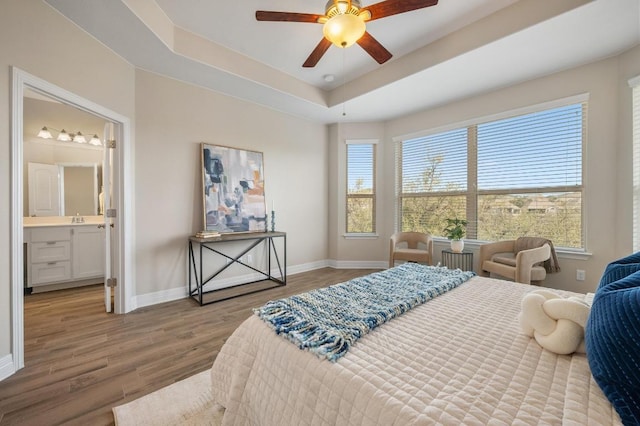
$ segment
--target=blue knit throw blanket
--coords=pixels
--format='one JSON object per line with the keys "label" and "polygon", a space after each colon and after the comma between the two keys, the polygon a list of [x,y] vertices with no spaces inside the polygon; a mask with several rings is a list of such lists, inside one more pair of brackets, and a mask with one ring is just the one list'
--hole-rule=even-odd
{"label": "blue knit throw blanket", "polygon": [[282,334],[301,349],[307,349],[319,357],[334,362],[344,355],[357,340],[378,326],[398,316],[416,306],[434,298],[458,286],[472,277],[475,273],[430,266],[413,263],[406,263],[399,266],[328,287],[270,302],[253,311],[274,329],[277,334]]}

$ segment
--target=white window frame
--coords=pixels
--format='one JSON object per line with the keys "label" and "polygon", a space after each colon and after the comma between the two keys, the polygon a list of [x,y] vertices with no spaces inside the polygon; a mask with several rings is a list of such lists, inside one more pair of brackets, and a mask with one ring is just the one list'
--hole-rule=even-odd
{"label": "white window frame", "polygon": [[[344,238],[368,238],[377,237],[377,184],[377,151],[379,140],[377,139],[346,139],[345,142],[345,186],[345,199],[344,216],[345,220],[344,229]],[[370,197],[372,198],[372,212],[373,230],[369,233],[361,233],[347,232],[348,222],[348,202],[350,198],[348,184],[349,186],[348,175],[348,146],[356,144],[365,145],[372,145],[373,155],[372,175],[373,193]],[[369,198],[369,196],[365,197],[358,197],[361,198]]]}
{"label": "white window frame", "polygon": [[[396,148],[396,181],[394,229],[397,231],[401,228],[402,219],[400,210],[401,202],[400,184],[401,180],[401,171],[398,166],[401,153],[401,145],[403,141],[425,137],[463,128],[470,128],[485,123],[553,109],[574,104],[584,103],[588,106],[589,95],[585,93],[577,95],[499,113],[454,123],[424,131],[414,133],[395,137],[393,139]],[[585,214],[585,205],[586,194],[584,190],[586,177],[585,170],[586,142],[586,121],[583,128],[585,132],[582,141],[582,185],[577,189],[582,193],[581,220],[582,248],[560,248],[560,250],[578,255],[587,254],[587,238],[585,225],[586,221]],[[471,189],[467,188],[467,192]]]}

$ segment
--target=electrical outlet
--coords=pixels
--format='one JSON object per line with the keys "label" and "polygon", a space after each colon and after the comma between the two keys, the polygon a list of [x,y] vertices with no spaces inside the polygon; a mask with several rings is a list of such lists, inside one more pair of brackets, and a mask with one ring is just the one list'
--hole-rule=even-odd
{"label": "electrical outlet", "polygon": [[579,281],[583,281],[586,279],[586,275],[585,270],[577,269],[576,272],[576,280]]}

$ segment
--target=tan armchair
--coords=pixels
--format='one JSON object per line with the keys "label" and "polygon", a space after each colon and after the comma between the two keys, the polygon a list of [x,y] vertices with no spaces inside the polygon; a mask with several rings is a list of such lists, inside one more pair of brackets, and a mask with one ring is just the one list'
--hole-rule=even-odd
{"label": "tan armchair", "polygon": [[399,232],[392,235],[390,242],[389,267],[392,268],[397,260],[404,261],[409,261],[428,264],[431,264],[433,255],[433,242],[431,237],[428,233],[412,232]]}
{"label": "tan armchair", "polygon": [[509,240],[485,244],[480,246],[479,259],[479,275],[488,277],[493,273],[520,283],[537,285],[546,278],[546,270],[542,263],[550,259],[551,255],[551,248],[550,244],[546,243],[539,247],[522,250],[516,252],[516,240]]}

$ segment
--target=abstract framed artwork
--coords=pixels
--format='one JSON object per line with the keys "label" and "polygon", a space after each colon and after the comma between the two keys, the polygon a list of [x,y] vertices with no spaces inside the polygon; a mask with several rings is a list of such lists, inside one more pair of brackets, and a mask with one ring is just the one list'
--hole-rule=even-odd
{"label": "abstract framed artwork", "polygon": [[266,208],[264,188],[264,169],[262,152],[234,148],[225,146],[213,145],[201,143],[204,218],[205,230],[223,233],[246,232],[263,232],[267,231],[266,220]]}

